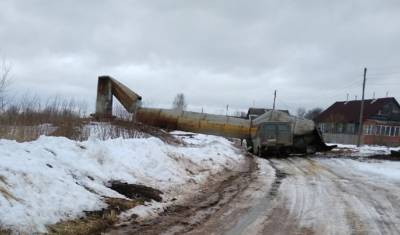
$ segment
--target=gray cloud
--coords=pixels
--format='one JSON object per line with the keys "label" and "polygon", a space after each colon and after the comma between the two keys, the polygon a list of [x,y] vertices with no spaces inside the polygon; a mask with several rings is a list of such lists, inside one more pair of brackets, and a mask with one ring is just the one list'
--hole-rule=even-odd
{"label": "gray cloud", "polygon": [[2,0],[0,4],[0,53],[13,63],[12,75],[16,80],[13,87],[15,92],[22,93],[28,90],[44,96],[58,94],[94,102],[97,76],[103,74],[112,75],[137,91],[151,104],[168,106],[177,92],[184,92],[193,107],[223,108],[227,104],[234,108],[246,108],[254,103],[258,106],[271,106],[273,89],[278,89],[278,107],[294,110],[301,106],[309,108],[317,106],[325,107],[335,101],[345,99],[347,93],[360,96],[363,66],[369,67],[369,78],[367,86],[367,98],[375,91],[377,96],[384,96],[387,92],[399,99],[400,77],[400,29],[397,24],[400,20],[400,1],[313,1],[186,1],[182,0],[168,1],[22,1]]}

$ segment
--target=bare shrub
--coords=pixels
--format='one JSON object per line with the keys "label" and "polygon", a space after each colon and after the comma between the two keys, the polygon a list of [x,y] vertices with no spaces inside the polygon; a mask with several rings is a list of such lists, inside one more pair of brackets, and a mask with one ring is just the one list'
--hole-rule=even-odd
{"label": "bare shrub", "polygon": [[117,118],[111,122],[105,123],[92,122],[87,115],[87,104],[73,99],[67,99],[56,96],[43,101],[36,95],[25,94],[21,97],[6,105],[3,111],[0,111],[0,138],[11,139],[19,141],[29,141],[37,139],[40,135],[61,136],[80,141],[86,140],[91,136],[104,140],[112,138],[144,138],[152,136],[156,136],[164,140],[169,143],[175,143],[179,144],[180,142],[168,133],[158,129],[135,123],[132,119],[132,114],[128,113],[121,105],[115,107]]}
{"label": "bare shrub", "polygon": [[151,136],[137,129],[134,123],[130,122],[122,121],[115,121],[111,123],[103,123],[93,122],[88,124],[83,127],[79,140],[87,140],[90,136],[99,139],[104,140],[118,138],[145,138]]}
{"label": "bare shrub", "polygon": [[312,120],[314,120],[323,110],[322,108],[318,108],[318,107],[307,111],[307,113],[303,116],[306,118]]}
{"label": "bare shrub", "polygon": [[133,117],[132,113],[129,113],[120,103],[116,103],[113,108],[113,113],[118,120],[129,121],[133,121]]}
{"label": "bare shrub", "polygon": [[138,128],[132,119],[132,115],[126,111],[121,105],[116,106],[117,112],[117,119],[110,123],[102,123],[92,122],[87,116],[87,104],[83,102],[79,102],[73,99],[67,99],[56,96],[43,101],[36,95],[25,94],[20,99],[16,99],[13,103],[8,104],[3,112],[0,112],[0,138],[13,139],[19,141],[29,141],[37,139],[40,135],[61,136],[71,139],[81,141],[89,139],[90,135],[102,140],[122,137],[123,138],[142,138],[151,136]]}
{"label": "bare shrub", "polygon": [[0,63],[1,63],[0,66],[0,111],[3,111],[5,106],[6,106],[6,91],[9,86],[11,82],[10,72],[11,70],[11,65],[8,63],[3,59]]}
{"label": "bare shrub", "polygon": [[81,104],[73,100],[62,99],[58,97],[50,98],[44,104],[37,95],[32,95],[26,94],[20,99],[7,105],[0,114],[0,137],[4,138],[13,139],[20,141],[32,140],[41,135],[49,135],[64,136],[70,138],[76,138],[79,136],[80,128],[86,110],[83,110]]}
{"label": "bare shrub", "polygon": [[298,117],[303,118],[304,118],[304,117],[306,113],[306,109],[302,107],[298,108],[296,112]]}

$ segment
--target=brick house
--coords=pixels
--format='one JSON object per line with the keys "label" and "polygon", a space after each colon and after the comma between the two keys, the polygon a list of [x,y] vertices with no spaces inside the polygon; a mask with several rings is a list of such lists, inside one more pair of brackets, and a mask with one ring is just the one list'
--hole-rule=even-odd
{"label": "brick house", "polygon": [[[396,99],[392,97],[387,98],[371,99],[365,100],[364,107],[364,113],[363,118],[364,122],[362,139],[361,140],[363,144],[374,145],[400,146],[400,106]],[[356,144],[359,127],[359,120],[361,101],[359,100],[351,100],[353,101],[336,102],[315,118],[315,120],[319,128],[323,135],[326,142],[331,142],[347,144]]]}

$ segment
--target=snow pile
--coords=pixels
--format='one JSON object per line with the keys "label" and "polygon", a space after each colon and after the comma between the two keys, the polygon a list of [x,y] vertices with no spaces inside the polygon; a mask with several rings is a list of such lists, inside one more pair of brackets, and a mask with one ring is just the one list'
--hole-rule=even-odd
{"label": "snow pile", "polygon": [[399,151],[400,147],[395,147],[377,146],[365,145],[358,147],[355,145],[335,144],[328,144],[331,145],[336,145],[338,146],[331,151],[336,152],[346,152],[346,153],[351,155],[352,156],[357,156],[366,157],[376,155],[386,155],[391,154],[391,150]]}
{"label": "snow pile", "polygon": [[141,184],[159,189],[165,193],[163,197],[175,196],[184,185],[204,182],[210,175],[227,168],[234,169],[244,160],[244,156],[233,147],[231,142],[223,138],[203,135],[194,135],[183,139],[190,139],[188,146],[175,146],[166,144],[157,138],[121,139],[100,140],[96,138],[91,138],[87,141],[81,142],[74,141],[61,137],[41,137],[36,141],[21,143],[8,140],[0,140],[0,228],[27,233],[46,232],[46,225],[57,223],[61,220],[73,219],[84,215],[84,211],[98,210],[107,206],[103,201],[104,197],[124,197],[106,186],[111,180],[118,180],[130,183]]}

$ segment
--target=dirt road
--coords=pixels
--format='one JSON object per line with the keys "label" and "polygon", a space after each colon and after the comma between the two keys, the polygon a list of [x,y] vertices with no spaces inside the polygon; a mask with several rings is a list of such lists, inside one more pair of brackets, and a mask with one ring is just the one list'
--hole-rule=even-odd
{"label": "dirt road", "polygon": [[250,158],[240,172],[232,172],[222,181],[215,179],[202,189],[197,196],[182,205],[171,207],[156,219],[110,230],[107,234],[258,234],[400,234],[400,182],[370,175],[353,167],[356,161],[348,159],[330,159],[309,157],[311,158],[266,159]]}

